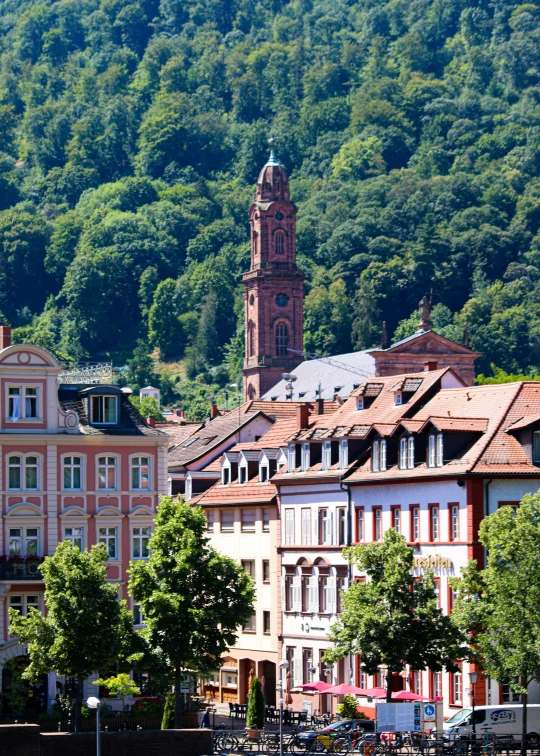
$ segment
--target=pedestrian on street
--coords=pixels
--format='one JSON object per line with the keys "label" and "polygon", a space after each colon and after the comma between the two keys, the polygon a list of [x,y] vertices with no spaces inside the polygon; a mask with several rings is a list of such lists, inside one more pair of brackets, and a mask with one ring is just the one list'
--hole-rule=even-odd
{"label": "pedestrian on street", "polygon": [[200,728],[209,728],[211,727],[210,718],[211,707],[207,706],[206,709],[205,713],[204,713],[200,723]]}

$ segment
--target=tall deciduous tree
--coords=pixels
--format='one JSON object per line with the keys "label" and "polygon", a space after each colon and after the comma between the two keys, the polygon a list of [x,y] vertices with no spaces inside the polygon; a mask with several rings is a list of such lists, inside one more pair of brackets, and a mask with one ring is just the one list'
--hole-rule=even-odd
{"label": "tall deciduous tree", "polygon": [[123,601],[118,600],[118,586],[106,581],[107,552],[103,544],[94,545],[90,551],[81,551],[66,541],[58,545],[54,555],[45,558],[41,568],[45,585],[45,601],[47,616],[31,608],[26,618],[10,609],[10,632],[28,646],[30,663],[23,675],[24,679],[34,680],[40,675],[53,671],[76,679],[78,683],[75,714],[75,724],[77,731],[80,726],[83,681],[94,672],[105,672],[128,655],[132,636],[132,618]]}
{"label": "tall deciduous tree", "polygon": [[490,676],[500,681],[505,679],[514,692],[522,695],[523,708],[522,752],[526,752],[527,734],[527,704],[529,684],[540,677],[540,493],[525,496],[516,512],[510,507],[503,507],[482,521],[479,532],[479,540],[488,551],[487,566],[482,571],[477,571],[475,562],[471,561],[462,572],[462,580],[454,579],[452,587],[458,592],[452,615],[457,626],[468,632],[473,656]]}
{"label": "tall deciduous tree", "polygon": [[402,672],[407,665],[416,670],[440,671],[444,667],[449,670],[456,670],[455,661],[463,656],[462,634],[438,606],[432,572],[428,570],[418,577],[412,574],[414,567],[413,549],[407,546],[405,539],[392,528],[385,533],[383,543],[353,546],[345,552],[349,561],[367,575],[367,582],[354,583],[342,594],[343,611],[340,617],[330,628],[329,637],[333,645],[325,654],[325,661],[332,663],[352,653],[360,656],[362,667],[368,674],[376,674],[381,666],[387,669],[387,700],[390,702],[392,674]]}
{"label": "tall deciduous tree", "polygon": [[149,542],[150,556],[147,561],[131,562],[129,588],[134,600],[141,606],[145,626],[141,633],[151,649],[159,649],[163,665],[175,679],[175,728],[180,727],[181,711],[181,681],[183,671],[191,670],[204,674],[219,668],[221,655],[236,642],[237,627],[246,622],[253,611],[254,590],[252,580],[237,562],[216,552],[205,537],[206,519],[201,509],[168,497],[163,497],[158,508],[155,530]]}

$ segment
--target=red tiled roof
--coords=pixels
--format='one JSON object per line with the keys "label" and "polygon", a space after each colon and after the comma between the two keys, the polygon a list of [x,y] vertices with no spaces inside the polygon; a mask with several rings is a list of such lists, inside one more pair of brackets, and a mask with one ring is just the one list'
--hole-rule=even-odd
{"label": "red tiled roof", "polygon": [[271,503],[277,494],[277,490],[274,484],[270,482],[260,483],[257,475],[246,483],[241,485],[234,483],[224,486],[219,482],[202,494],[197,503],[201,506],[210,506],[214,505],[227,506],[241,506],[249,504],[267,504]]}
{"label": "red tiled roof", "polygon": [[477,432],[484,433],[487,431],[489,422],[487,418],[476,418],[430,417],[426,422],[421,424],[422,431],[430,422],[440,432],[450,431],[461,432]]}
{"label": "red tiled roof", "polygon": [[297,423],[296,416],[289,418],[278,419],[259,440],[254,443],[252,449],[274,448],[278,448],[286,445],[286,440],[293,432],[297,430]]}

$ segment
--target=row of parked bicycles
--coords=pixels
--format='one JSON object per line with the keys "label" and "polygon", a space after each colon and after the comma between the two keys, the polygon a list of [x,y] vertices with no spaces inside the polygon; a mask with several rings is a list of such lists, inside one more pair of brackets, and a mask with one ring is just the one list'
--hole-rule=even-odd
{"label": "row of parked bicycles", "polygon": [[[414,733],[388,737],[384,735],[379,736],[360,727],[348,726],[350,721],[344,721],[328,726],[321,725],[301,726],[283,735],[283,753],[298,756],[326,754],[359,754],[359,756],[491,756],[516,754],[521,745],[511,736],[496,736],[487,732],[483,738],[475,739],[461,737],[453,740],[437,740],[424,734]],[[280,752],[280,744],[279,733],[262,731],[256,738],[251,738],[239,731],[218,730],[214,731],[214,752],[222,754],[263,753],[274,756]]]}

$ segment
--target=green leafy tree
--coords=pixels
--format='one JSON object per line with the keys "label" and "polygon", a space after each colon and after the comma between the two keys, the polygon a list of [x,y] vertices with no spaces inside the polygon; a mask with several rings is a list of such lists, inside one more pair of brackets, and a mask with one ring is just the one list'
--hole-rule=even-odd
{"label": "green leafy tree", "polygon": [[140,397],[131,395],[130,400],[131,404],[136,407],[143,418],[147,418],[151,417],[159,421],[164,421],[165,419],[159,408],[157,400],[154,397],[146,396],[141,399]]}
{"label": "green leafy tree", "polygon": [[52,671],[77,679],[77,694],[75,708],[75,724],[77,731],[80,727],[83,681],[95,671],[107,670],[128,656],[132,633],[132,617],[124,602],[118,599],[117,586],[107,581],[106,574],[107,551],[103,544],[94,545],[90,551],[81,551],[66,541],[58,545],[55,554],[46,558],[40,567],[45,585],[46,617],[32,608],[25,617],[10,609],[10,631],[27,645],[31,662],[23,674],[24,679],[35,680],[41,675]]}
{"label": "green leafy tree", "polygon": [[138,339],[131,358],[127,360],[126,371],[121,377],[124,383],[131,388],[134,393],[138,393],[142,388],[149,385],[159,387],[160,380],[155,370],[155,363],[149,352],[148,344],[142,339]]}
{"label": "green leafy tree", "polygon": [[368,577],[367,582],[354,583],[342,594],[343,610],[341,615],[330,628],[329,635],[332,645],[325,655],[325,661],[333,663],[351,653],[359,655],[363,669],[369,674],[376,674],[379,667],[386,667],[387,701],[391,700],[393,673],[400,673],[408,665],[417,670],[428,669],[436,672],[444,668],[452,671],[456,669],[455,660],[463,657],[463,635],[438,606],[432,572],[427,570],[419,579],[413,576],[414,552],[406,543],[405,538],[389,528],[386,532],[382,543],[355,546],[345,550],[346,558]]}
{"label": "green leafy tree", "polygon": [[251,683],[248,706],[246,716],[246,728],[252,728],[262,730],[264,726],[265,714],[265,704],[261,681],[258,677],[254,677]]}
{"label": "green leafy tree", "polygon": [[106,688],[113,697],[120,697],[122,700],[122,711],[125,711],[125,697],[139,695],[141,692],[133,680],[128,673],[120,673],[115,676],[112,676],[108,678],[99,678],[92,684]]}
{"label": "green leafy tree", "polygon": [[360,180],[383,173],[387,168],[382,154],[383,146],[381,140],[373,136],[365,138],[356,137],[342,146],[332,162],[332,171],[335,178],[346,180]]}
{"label": "green leafy tree", "polygon": [[252,580],[237,562],[221,555],[210,547],[206,535],[206,519],[201,509],[167,497],[162,497],[157,512],[155,529],[149,543],[150,555],[148,560],[130,563],[129,592],[141,607],[146,625],[140,633],[151,648],[158,649],[164,667],[169,670],[175,684],[175,727],[179,728],[181,719],[181,681],[183,672],[188,670],[203,674],[219,668],[221,655],[235,643],[238,626],[246,622],[253,611],[254,590]]}
{"label": "green leafy tree", "polygon": [[482,521],[479,531],[479,540],[487,551],[487,563],[485,569],[479,571],[475,561],[471,561],[462,571],[462,579],[453,579],[452,587],[458,594],[451,614],[456,626],[468,633],[472,658],[478,661],[488,675],[499,681],[507,681],[512,690],[523,697],[522,754],[526,753],[528,729],[527,724],[527,705],[529,684],[540,677],[540,617],[538,611],[540,596],[540,493],[524,497],[516,512],[510,507],[503,507]]}
{"label": "green leafy tree", "polygon": [[149,337],[150,343],[158,347],[161,355],[164,359],[181,355],[185,346],[185,338],[181,322],[177,314],[176,301],[176,282],[171,278],[160,282],[156,289],[153,300],[148,316]]}

